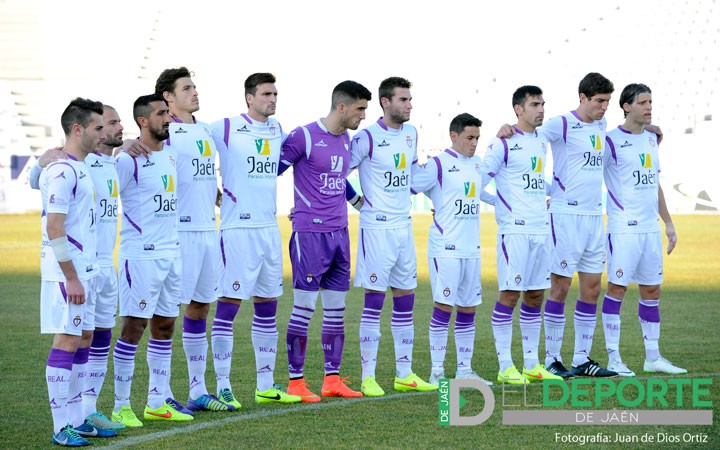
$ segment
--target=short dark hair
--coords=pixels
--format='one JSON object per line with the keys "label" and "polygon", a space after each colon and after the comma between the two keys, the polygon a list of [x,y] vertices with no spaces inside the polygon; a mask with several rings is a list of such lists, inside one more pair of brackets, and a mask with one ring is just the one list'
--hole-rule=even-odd
{"label": "short dark hair", "polygon": [[182,67],[166,69],[161,73],[156,82],[155,89],[155,93],[162,96],[164,92],[168,92],[173,93],[175,88],[176,80],[182,78],[191,78],[194,74],[185,67],[183,65]]}
{"label": "short dark hair", "polygon": [[71,101],[61,115],[61,125],[66,136],[69,136],[70,133],[74,124],[79,124],[84,128],[88,126],[92,113],[96,113],[102,116],[103,112],[103,104],[100,102],[78,97]]}
{"label": "short dark hair", "polygon": [[477,127],[481,127],[482,121],[468,113],[462,113],[453,118],[450,123],[449,132],[455,132],[461,134],[467,126]]}
{"label": "short dark hair", "polygon": [[624,113],[625,117],[627,117],[627,112],[624,111],[623,105],[626,103],[631,104],[634,102],[638,95],[645,93],[652,94],[651,89],[647,85],[639,83],[631,83],[624,88],[620,96],[619,104]]}
{"label": "short dark hair", "polygon": [[145,95],[138,97],[135,101],[133,105],[133,116],[135,121],[138,126],[140,126],[138,118],[142,117],[147,118],[150,113],[153,109],[150,105],[153,102],[160,101],[166,103],[161,93],[152,93],[154,94]]}
{"label": "short dark hair", "polygon": [[534,97],[543,95],[542,91],[539,87],[532,85],[525,85],[518,88],[514,93],[512,97],[512,103],[513,107],[516,105],[523,106],[528,97]]}
{"label": "short dark hair", "polygon": [[612,82],[601,74],[594,72],[590,72],[579,82],[578,93],[583,94],[589,99],[598,94],[610,94],[614,92],[614,87]]}
{"label": "short dark hair", "polygon": [[[395,87],[411,89],[412,83],[408,80],[404,78],[400,77],[389,77],[384,80],[380,83],[379,90],[379,101],[384,98],[392,99]],[[380,103],[381,109],[382,107],[382,103]]]}
{"label": "short dark hair", "polygon": [[244,82],[245,94],[255,95],[257,91],[257,87],[262,84],[271,83],[275,83],[276,79],[274,75],[270,73],[254,73],[249,76]]}
{"label": "short dark hair", "polygon": [[351,80],[347,80],[340,83],[333,89],[332,96],[332,102],[331,106],[333,110],[341,103],[345,103],[350,104],[362,99],[370,101],[371,99],[371,92],[361,84]]}

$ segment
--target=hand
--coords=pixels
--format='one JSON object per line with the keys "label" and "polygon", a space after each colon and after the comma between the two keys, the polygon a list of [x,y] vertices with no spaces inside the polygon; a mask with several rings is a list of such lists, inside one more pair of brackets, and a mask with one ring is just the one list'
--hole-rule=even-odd
{"label": "hand", "polygon": [[63,147],[54,147],[56,148],[49,149],[42,155],[40,157],[38,161],[38,165],[43,168],[55,161],[63,159],[67,159],[67,155],[62,151]]}
{"label": "hand", "polygon": [[81,282],[77,278],[72,280],[67,280],[65,284],[66,292],[67,296],[67,300],[71,303],[80,305],[85,303],[85,293],[84,288]]}
{"label": "hand", "polygon": [[292,207],[288,215],[288,220],[292,222],[294,217],[295,209],[296,208]]}
{"label": "hand", "polygon": [[666,234],[668,241],[667,254],[670,255],[674,249],[676,245],[678,240],[674,225],[673,223],[668,223],[670,224],[666,224]]}
{"label": "hand", "polygon": [[218,188],[216,196],[216,200],[215,204],[218,208],[221,207],[222,201],[222,193]]}
{"label": "hand", "polygon": [[657,143],[660,144],[663,138],[663,134],[662,131],[659,126],[655,125],[649,124],[644,126],[644,129],[657,135]]}
{"label": "hand", "polygon": [[500,129],[497,134],[496,136],[499,138],[508,138],[514,135],[515,134],[515,130],[512,126],[508,124],[504,124]]}
{"label": "hand", "polygon": [[115,156],[121,151],[128,153],[129,155],[137,158],[142,155],[147,159],[152,154],[152,150],[144,144],[138,139],[127,139],[123,141],[123,145],[115,150]]}

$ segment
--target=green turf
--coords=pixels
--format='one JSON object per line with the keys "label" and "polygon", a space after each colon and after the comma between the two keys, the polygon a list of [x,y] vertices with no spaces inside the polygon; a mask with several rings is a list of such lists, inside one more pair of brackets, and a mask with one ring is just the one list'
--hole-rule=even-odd
{"label": "green turf", "polygon": [[[200,413],[194,422],[175,424],[146,422],[144,429],[122,431],[118,438],[102,441],[94,440],[92,444],[144,448],[428,448],[571,448],[578,444],[556,443],[556,435],[595,435],[600,432],[614,439],[615,433],[632,436],[706,434],[709,443],[638,443],[607,445],[585,444],[586,448],[720,448],[719,415],[714,412],[714,426],[502,426],[502,399],[497,388],[494,415],[483,425],[468,427],[438,427],[438,400],[436,394],[400,395],[393,393],[394,357],[390,324],[390,301],[385,301],[377,376],[390,398],[360,400],[324,399],[319,405],[256,405],[253,401],[255,370],[250,338],[251,305],[243,305],[236,321],[232,385],[244,408],[238,413]],[[35,214],[2,216],[0,231],[0,306],[2,325],[0,336],[0,448],[40,448],[49,446],[52,428],[44,372],[51,336],[39,335],[39,216]],[[720,222],[719,216],[677,216],[675,221],[679,237],[678,249],[665,260],[665,283],[663,287],[661,351],[667,358],[689,369],[691,374],[707,374],[713,381],[711,395],[715,411],[720,400],[720,325],[716,302],[720,291],[720,243],[717,232]],[[497,296],[494,217],[482,215],[483,303],[478,312],[474,368],[484,377],[492,380],[498,371],[489,319]],[[427,271],[426,239],[430,216],[414,217],[418,259],[418,284],[415,314],[416,341],[413,368],[425,379],[430,367],[427,329],[432,309]],[[351,387],[360,388],[358,329],[363,299],[362,290],[353,288],[347,297],[346,340],[343,375],[350,376]],[[640,375],[644,353],[637,316],[637,288],[630,288],[622,311],[623,327],[621,349],[625,362]],[[311,324],[305,378],[317,393],[322,382],[321,316],[317,313]],[[131,406],[141,414],[147,391],[146,337],[137,354]],[[180,335],[175,333],[172,386],[177,398],[184,400],[187,395],[187,377]],[[285,292],[277,311],[281,350],[291,306],[290,280],[286,278]],[[109,416],[112,406],[112,376],[107,378],[98,406]],[[563,356],[569,361],[573,340],[572,309],[568,308]],[[462,415],[472,415],[482,410],[482,399],[472,391],[464,392],[469,401]],[[286,384],[286,353],[279,351],[275,381]],[[602,363],[606,362],[600,319],[593,354]],[[452,332],[449,339],[445,373],[452,377],[455,358]],[[286,251],[289,234],[288,219],[281,217],[286,276],[290,267]],[[522,365],[518,324],[515,320],[513,353],[517,366]],[[542,402],[539,385],[528,390],[528,404]],[[352,252],[356,243],[357,216],[351,217]],[[212,362],[208,362],[208,386],[214,390]],[[616,400],[595,409],[623,408]],[[577,280],[568,298],[575,298]]]}

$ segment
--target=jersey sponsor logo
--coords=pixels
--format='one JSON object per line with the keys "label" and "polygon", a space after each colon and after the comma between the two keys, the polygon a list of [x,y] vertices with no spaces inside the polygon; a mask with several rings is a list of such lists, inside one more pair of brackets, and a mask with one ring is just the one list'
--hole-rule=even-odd
{"label": "jersey sponsor logo", "polygon": [[581,123],[579,122],[576,123],[576,124],[571,127],[571,129],[582,129],[583,127]]}
{"label": "jersey sponsor logo", "polygon": [[446,244],[445,246],[445,250],[452,251],[456,250],[456,246],[453,244]]}
{"label": "jersey sponsor logo", "polygon": [[75,327],[79,327],[82,321],[80,316],[78,315],[76,315],[73,319],[73,324]]}
{"label": "jersey sponsor logo", "polygon": [[401,170],[406,168],[406,157],[404,153],[397,153],[393,155],[395,168],[397,170]]}
{"label": "jersey sponsor logo", "polygon": [[629,147],[633,145],[634,144],[630,143],[626,140],[623,144],[620,145],[620,149],[621,148]]}
{"label": "jersey sponsor logo", "polygon": [[206,140],[197,140],[196,143],[197,146],[201,157],[208,157],[212,156],[212,153],[211,148],[208,141]]}
{"label": "jersey sponsor logo", "polygon": [[526,224],[525,220],[521,219],[515,219],[515,225],[522,226],[524,226]]}
{"label": "jersey sponsor logo", "polygon": [[531,163],[532,171],[535,172],[539,173],[543,171],[543,163],[542,158],[538,157],[531,157]]}
{"label": "jersey sponsor logo", "polygon": [[376,216],[376,221],[383,221],[381,222],[387,221],[387,216],[378,214]]}
{"label": "jersey sponsor logo", "polygon": [[450,296],[451,295],[451,291],[449,287],[447,287],[443,290],[443,294],[446,298]]}
{"label": "jersey sponsor logo", "polygon": [[240,213],[238,216],[240,220],[247,220],[251,219],[251,213]]}
{"label": "jersey sponsor logo", "polygon": [[178,127],[178,129],[173,133],[178,134],[184,134],[188,132],[188,131],[183,129],[182,127]]}
{"label": "jersey sponsor logo", "polygon": [[376,146],[381,147],[385,147],[390,146],[390,144],[384,140]]}
{"label": "jersey sponsor logo", "polygon": [[154,244],[145,244],[144,246],[144,250],[147,251],[154,251],[155,249]]}
{"label": "jersey sponsor logo", "polygon": [[141,167],[145,168],[150,167],[155,165],[153,161],[147,160]]}
{"label": "jersey sponsor logo", "polygon": [[411,136],[407,135],[409,136],[406,136],[406,143],[409,148],[412,148],[413,144],[413,140]]}
{"label": "jersey sponsor logo", "polygon": [[104,166],[100,163],[101,162],[97,160],[90,165],[91,168],[101,168]]}
{"label": "jersey sponsor logo", "polygon": [[180,216],[179,221],[182,223],[190,223],[191,221],[191,216]]}
{"label": "jersey sponsor logo", "polygon": [[312,223],[318,225],[323,224],[323,219],[319,218],[313,218],[312,221]]}
{"label": "jersey sponsor logo", "polygon": [[172,175],[168,174],[169,175],[162,175],[161,178],[163,183],[164,189],[164,191],[170,193],[175,191],[174,182]]}
{"label": "jersey sponsor logo", "polygon": [[509,151],[516,151],[521,150],[524,148],[520,146],[516,143],[514,146],[509,149]]}
{"label": "jersey sponsor logo", "polygon": [[599,135],[590,135],[589,137],[592,145],[592,149],[595,150],[602,150],[602,141]]}
{"label": "jersey sponsor logo", "polygon": [[449,169],[448,170],[449,173],[455,172],[459,172],[461,170],[459,169],[454,165]]}
{"label": "jersey sponsor logo", "polygon": [[328,146],[324,141],[322,138],[321,140],[315,143],[314,146],[319,147],[328,147]]}
{"label": "jersey sponsor logo", "polygon": [[468,198],[475,198],[476,196],[476,187],[475,182],[464,182],[464,187],[465,197]]}
{"label": "jersey sponsor logo", "polygon": [[256,150],[258,155],[265,156],[270,156],[270,144],[268,140],[264,139],[255,139]]}
{"label": "jersey sponsor logo", "polygon": [[236,133],[245,133],[250,132],[250,131],[245,124],[240,128],[235,130]]}
{"label": "jersey sponsor logo", "polygon": [[639,156],[642,168],[652,168],[652,166],[651,155],[647,153],[642,153],[637,156]]}
{"label": "jersey sponsor logo", "polygon": [[108,188],[108,194],[110,198],[117,198],[118,196],[118,191],[117,180],[114,179],[110,179],[106,181]]}
{"label": "jersey sponsor logo", "polygon": [[628,220],[627,223],[628,226],[637,226],[638,222],[637,220]]}
{"label": "jersey sponsor logo", "polygon": [[344,159],[343,156],[335,155],[331,155],[331,172],[343,172]]}
{"label": "jersey sponsor logo", "polygon": [[569,206],[578,206],[578,202],[575,200],[570,200],[572,201],[568,201],[567,204]]}

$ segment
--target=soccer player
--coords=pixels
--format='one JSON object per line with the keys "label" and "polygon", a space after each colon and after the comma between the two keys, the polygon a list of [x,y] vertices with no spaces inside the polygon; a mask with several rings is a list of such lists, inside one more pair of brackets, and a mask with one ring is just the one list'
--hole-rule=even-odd
{"label": "soccer player", "polygon": [[325,376],[321,396],[362,397],[362,393],[352,390],[346,385],[347,379],[339,376],[345,337],[344,328],[345,297],[350,285],[350,253],[346,199],[346,181],[350,160],[350,141],[348,130],[356,130],[364,117],[372,93],[359,83],[347,80],[338,84],[332,92],[331,109],[326,117],[293,130],[283,144],[280,160],[280,173],[293,164],[294,192],[294,211],[290,249],[293,277],[293,308],[287,331],[288,365],[290,380],[287,392],[302,397],[302,402],[317,402],[322,399],[309,389],[303,374],[306,351],[308,325],[313,315],[319,290],[322,301],[323,315],[322,340]]}
{"label": "soccer player", "polygon": [[188,421],[194,419],[179,402],[164,396],[169,389],[173,332],[176,318],[179,313],[179,301],[181,288],[181,261],[177,230],[176,155],[162,145],[169,135],[168,130],[171,121],[167,105],[162,96],[153,94],[139,97],[133,105],[133,116],[141,131],[140,139],[152,152],[149,158],[136,158],[123,151],[117,157],[118,189],[123,209],[118,262],[119,268],[120,314],[122,318],[121,334],[114,348],[115,403],[112,420],[130,427],[141,427],[143,422],[138,420],[130,405],[130,395],[135,366],[135,354],[146,327],[150,322],[150,337],[148,341],[147,358],[150,378],[147,403],[143,413],[146,420]]}
{"label": "soccer player", "polygon": [[456,378],[484,380],[472,370],[471,363],[474,350],[475,326],[475,314],[477,307],[482,301],[480,243],[480,185],[481,181],[480,158],[475,155],[482,122],[468,113],[457,115],[451,122],[449,130],[452,147],[429,160],[424,167],[413,174],[412,189],[416,192],[424,192],[432,200],[435,211],[428,238],[428,262],[434,305],[429,331],[432,368],[429,383],[438,386],[440,378],[445,378],[444,369],[449,324],[453,309],[456,308],[455,339],[457,358]]}
{"label": "soccer player", "polygon": [[282,242],[276,216],[277,180],[278,166],[284,134],[280,123],[270,116],[275,115],[277,100],[276,78],[271,73],[253,73],[244,82],[247,113],[212,123],[212,131],[218,150],[223,176],[223,196],[221,206],[221,236],[222,262],[219,281],[220,297],[213,326],[212,335],[219,397],[229,402],[235,402],[230,383],[230,375],[233,346],[233,323],[242,301],[253,299],[254,313],[251,333],[255,356],[257,379],[254,399],[258,403],[296,403],[302,401],[300,397],[287,394],[274,381],[278,336],[276,317],[278,298],[283,293],[282,254]]}
{"label": "soccer player", "polygon": [[[544,312],[546,343],[545,365],[549,372],[565,378],[577,376],[611,377],[618,373],[605,369],[589,357],[596,326],[596,312],[602,272],[605,261],[603,212],[601,199],[603,178],[602,166],[606,129],[605,115],[614,87],[611,81],[595,72],[587,74],[580,82],[578,90],[580,103],[577,109],[553,118],[536,130],[551,144],[553,159],[553,181],[550,188],[550,222],[553,247],[552,251],[551,286]],[[571,371],[565,368],[560,354],[566,320],[564,313],[565,302],[574,272],[578,272],[580,286],[574,314],[575,344]],[[500,137],[508,137],[515,132],[511,128],[508,133],[500,133]]]}
{"label": "soccer player", "polygon": [[622,91],[619,102],[625,116],[624,124],[606,133],[608,147],[604,159],[604,176],[608,192],[607,205],[608,222],[607,229],[608,284],[602,307],[602,316],[609,362],[608,369],[616,371],[620,376],[635,376],[634,372],[623,363],[619,350],[620,330],[620,309],[629,283],[637,283],[639,287],[639,300],[638,313],[643,334],[646,356],[643,371],[676,374],[687,374],[687,370],[676,366],[660,355],[658,344],[660,332],[660,319],[659,304],[663,272],[662,251],[662,240],[658,216],[663,220],[668,241],[667,254],[671,253],[676,246],[677,236],[659,181],[660,168],[657,136],[645,128],[652,120],[652,94],[648,85],[632,83],[626,86]]}
{"label": "soccer player", "polygon": [[[108,105],[103,105],[103,120],[106,137],[95,150],[84,159],[96,192],[95,205],[97,232],[97,261],[100,273],[96,279],[97,296],[95,306],[95,326],[87,360],[87,373],[83,377],[85,385],[83,395],[84,414],[97,428],[108,429],[122,429],[124,425],[113,422],[97,410],[97,401],[106,376],[112,329],[115,325],[118,299],[117,275],[113,255],[117,232],[118,193],[117,188],[117,173],[115,169],[115,160],[112,156],[113,149],[122,145],[123,126],[116,110]],[[53,161],[67,158],[61,150],[52,149],[47,151],[30,171],[30,186],[39,190],[38,183],[42,168]]]}
{"label": "soccer player", "polygon": [[383,396],[385,392],[375,379],[375,373],[380,336],[380,319],[386,290],[390,287],[393,298],[393,307],[391,327],[395,345],[396,366],[395,391],[434,391],[437,387],[424,381],[412,372],[412,356],[414,337],[413,307],[414,303],[414,290],[417,285],[416,257],[410,212],[411,204],[411,173],[417,169],[417,129],[408,123],[412,108],[411,83],[404,78],[391,77],[382,81],[379,88],[379,99],[384,116],[352,138],[350,170],[357,168],[365,202],[360,211],[360,230],[357,255],[355,285],[365,288],[365,299],[360,328],[360,342],[362,373],[361,391],[368,396]]}
{"label": "soccer player", "polygon": [[[96,292],[95,283],[99,270],[96,258],[96,227],[95,190],[84,160],[105,138],[102,103],[76,97],[61,115],[61,123],[67,140],[63,151],[65,159],[51,163],[41,174],[39,182],[43,206],[42,222],[43,242],[41,257],[41,333],[54,335],[46,366],[46,378],[53,423],[53,443],[62,446],[85,446],[91,443],[82,436],[108,437],[117,435],[117,431],[99,429],[85,417],[82,401],[89,349],[94,327],[94,313]],[[80,350],[82,340],[84,349]]]}
{"label": "soccer player", "polygon": [[[542,319],[541,309],[545,291],[550,285],[551,250],[549,221],[545,196],[544,166],[547,150],[545,140],[536,132],[544,118],[544,101],[541,89],[535,86],[522,86],[513,93],[512,102],[517,119],[514,135],[510,138],[497,138],[491,141],[482,165],[482,191],[494,178],[496,191],[492,202],[498,227],[496,261],[498,272],[499,298],[495,306],[491,321],[499,364],[498,382],[509,384],[524,384],[528,382],[563,378],[549,372],[539,363],[538,352]],[[513,311],[522,292],[523,298],[520,309],[520,325],[524,363],[524,367],[521,375],[512,361],[511,352]]]}
{"label": "soccer player", "polygon": [[[182,286],[180,302],[185,305],[182,340],[188,369],[189,383],[188,409],[192,411],[232,411],[242,406],[232,396],[220,399],[208,393],[205,378],[208,347],[206,324],[210,304],[217,299],[217,277],[220,253],[216,227],[215,204],[218,190],[215,166],[217,152],[209,125],[196,120],[193,114],[199,110],[198,93],[190,71],[185,67],[165,69],[156,80],[155,93],[162,96],[168,105],[171,121],[164,150],[176,155],[178,235],[182,262]],[[168,390],[168,397],[173,398],[172,392]]]}

